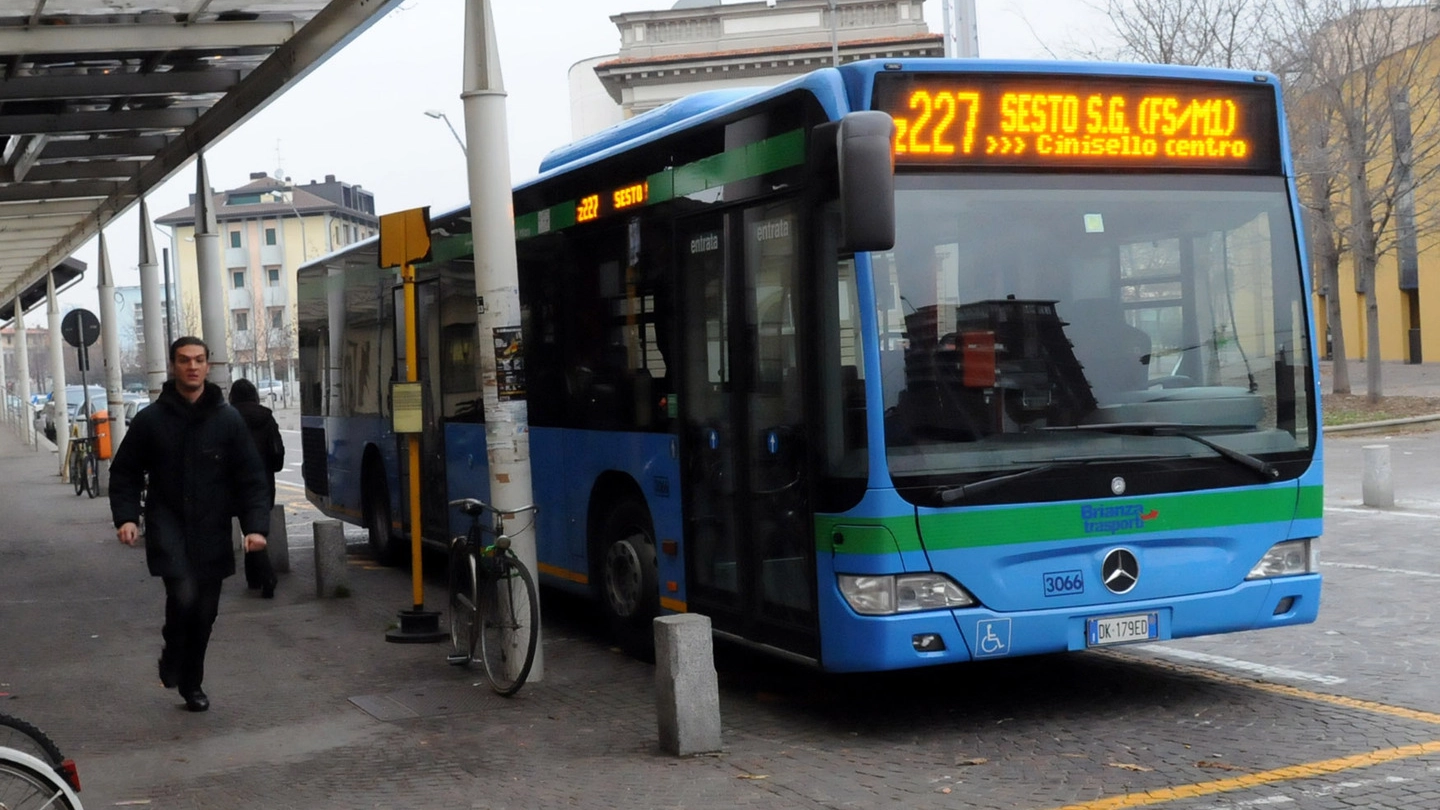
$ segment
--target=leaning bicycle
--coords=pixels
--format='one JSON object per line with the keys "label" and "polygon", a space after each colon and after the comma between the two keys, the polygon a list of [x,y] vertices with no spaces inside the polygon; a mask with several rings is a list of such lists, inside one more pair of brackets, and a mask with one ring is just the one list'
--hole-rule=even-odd
{"label": "leaning bicycle", "polygon": [[73,761],[64,757],[54,742],[33,724],[8,715],[0,714],[0,808],[7,810],[83,810],[77,794],[81,790],[78,772]]}
{"label": "leaning bicycle", "polygon": [[69,457],[69,477],[78,496],[85,492],[92,499],[99,494],[99,462],[95,437],[75,437],[70,440]]}
{"label": "leaning bicycle", "polygon": [[504,533],[504,520],[534,510],[534,505],[503,511],[476,499],[466,498],[450,502],[472,519],[468,532],[451,540],[449,556],[449,601],[452,653],[447,660],[454,665],[468,665],[479,656],[492,689],[502,696],[511,696],[521,688],[530,672],[537,649],[539,630],[538,597],[533,577],[510,547],[511,538]]}

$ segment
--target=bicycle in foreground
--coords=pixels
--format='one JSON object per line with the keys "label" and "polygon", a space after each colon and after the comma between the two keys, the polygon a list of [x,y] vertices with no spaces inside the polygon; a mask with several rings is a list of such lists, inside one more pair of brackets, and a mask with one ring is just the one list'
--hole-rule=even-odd
{"label": "bicycle in foreground", "polygon": [[523,686],[533,663],[538,643],[539,621],[538,597],[533,577],[510,548],[511,538],[504,533],[503,520],[536,510],[533,505],[503,511],[472,497],[450,502],[472,519],[467,534],[453,538],[449,551],[449,600],[452,653],[447,659],[450,664],[467,666],[479,656],[492,689],[502,696],[511,696]]}
{"label": "bicycle in foreground", "polygon": [[0,810],[84,810],[77,795],[80,790],[78,772],[73,761],[63,757],[56,744],[34,725],[9,715],[0,714]]}

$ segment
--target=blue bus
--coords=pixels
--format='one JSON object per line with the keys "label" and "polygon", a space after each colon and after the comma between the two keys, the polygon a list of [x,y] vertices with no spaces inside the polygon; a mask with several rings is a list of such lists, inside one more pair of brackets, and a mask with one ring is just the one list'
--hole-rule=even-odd
{"label": "blue bus", "polygon": [[[516,345],[501,395],[527,398],[540,582],[595,598],[622,644],[642,647],[657,614],[703,612],[720,636],[831,671],[885,670],[1302,624],[1318,615],[1323,458],[1308,279],[1279,85],[1273,75],[1140,65],[896,59],[825,68],[764,91],[715,91],[679,100],[554,152],[513,195],[522,321],[510,335],[478,336],[468,210],[432,217],[433,257],[418,267],[418,376],[425,388],[421,478],[423,541],[443,543],[466,525],[446,501],[489,492],[478,353]],[[364,525],[380,558],[403,558],[409,543],[404,439],[390,431],[390,384],[406,377],[399,275],[378,267],[376,241],[358,244],[301,268],[299,329],[304,478],[309,497],[325,514]]]}

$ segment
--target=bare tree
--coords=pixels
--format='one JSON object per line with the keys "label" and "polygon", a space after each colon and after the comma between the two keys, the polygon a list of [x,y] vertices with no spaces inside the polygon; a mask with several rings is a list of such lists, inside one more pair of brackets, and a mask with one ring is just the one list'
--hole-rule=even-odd
{"label": "bare tree", "polygon": [[[1327,262],[1333,250],[1336,270],[1333,282],[1326,277],[1324,287],[1333,335],[1341,335],[1338,303],[1344,293],[1338,269],[1342,249],[1354,273],[1354,289],[1364,296],[1367,399],[1377,403],[1383,396],[1376,270],[1382,257],[1395,254],[1402,272],[1417,262],[1417,231],[1440,215],[1435,202],[1417,198],[1415,191],[1440,172],[1440,97],[1435,80],[1440,15],[1427,5],[1395,7],[1376,0],[1291,0],[1277,17],[1285,72],[1291,84],[1293,130],[1311,135],[1295,139],[1307,204],[1320,241],[1317,249]],[[1348,371],[1344,371],[1344,340],[1340,337],[1336,345],[1336,392],[1349,391]]]}
{"label": "bare tree", "polygon": [[1251,69],[1268,66],[1268,19],[1275,0],[1104,0],[1092,6],[1106,15],[1114,29],[1116,43],[1090,50],[1084,56],[1111,60]]}

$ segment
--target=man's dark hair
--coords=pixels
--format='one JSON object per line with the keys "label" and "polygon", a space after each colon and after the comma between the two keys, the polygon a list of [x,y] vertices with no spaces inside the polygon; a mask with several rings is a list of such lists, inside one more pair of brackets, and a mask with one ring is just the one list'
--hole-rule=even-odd
{"label": "man's dark hair", "polygon": [[210,354],[207,344],[201,338],[194,336],[183,336],[178,338],[171,344],[169,352],[169,360],[172,365],[176,362],[178,349],[187,346],[199,346],[205,349],[205,356],[208,361]]}

